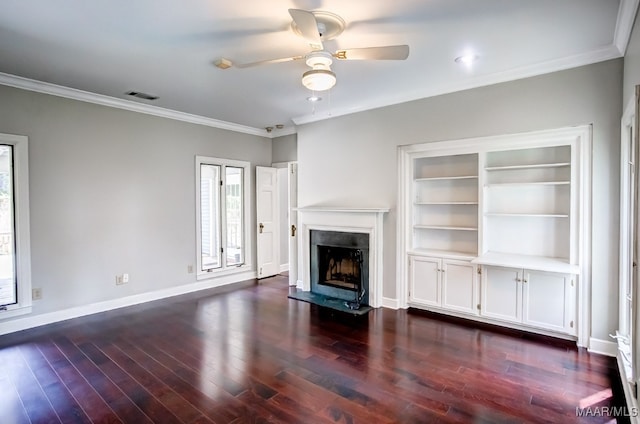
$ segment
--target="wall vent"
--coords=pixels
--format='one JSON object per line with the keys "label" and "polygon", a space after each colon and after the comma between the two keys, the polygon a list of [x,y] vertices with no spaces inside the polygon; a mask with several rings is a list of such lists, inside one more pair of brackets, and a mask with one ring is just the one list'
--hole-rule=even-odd
{"label": "wall vent", "polygon": [[128,91],[130,92],[125,93],[130,96],[146,100],[150,100],[151,101],[156,100],[160,97],[149,94],[141,92],[133,91]]}

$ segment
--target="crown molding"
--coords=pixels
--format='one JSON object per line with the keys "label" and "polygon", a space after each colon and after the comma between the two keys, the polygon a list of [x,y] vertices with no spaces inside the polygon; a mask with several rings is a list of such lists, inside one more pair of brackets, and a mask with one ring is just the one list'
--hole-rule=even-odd
{"label": "crown molding", "polygon": [[8,74],[0,72],[0,85],[10,86],[12,87],[71,99],[130,111],[201,125],[247,134],[271,138],[284,135],[286,128],[277,133],[267,133],[265,129],[251,127],[206,117],[131,101],[94,93]]}
{"label": "crown molding", "polygon": [[363,104],[357,108],[345,109],[334,109],[325,114],[317,113],[291,118],[295,125],[300,125],[379,108],[461,91],[506,82],[542,75],[587,65],[621,57],[621,53],[616,46],[612,44],[604,48],[585,53],[553,60],[477,77],[455,84],[441,86],[422,91],[415,91],[409,95]]}
{"label": "crown molding", "polygon": [[626,51],[631,35],[640,0],[621,0],[618,12],[613,44],[615,45],[622,56],[626,55]]}

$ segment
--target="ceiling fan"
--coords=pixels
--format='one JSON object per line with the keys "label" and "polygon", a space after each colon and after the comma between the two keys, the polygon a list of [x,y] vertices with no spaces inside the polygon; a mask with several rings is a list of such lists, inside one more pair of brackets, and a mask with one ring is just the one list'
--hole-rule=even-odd
{"label": "ceiling fan", "polygon": [[[336,84],[336,75],[330,69],[333,59],[344,60],[406,60],[409,54],[409,45],[401,45],[345,49],[338,50],[333,53],[324,50],[323,41],[333,40],[344,31],[346,25],[344,20],[338,15],[323,11],[309,11],[298,9],[288,9],[293,20],[290,26],[294,32],[303,38],[309,43],[311,50],[308,54],[241,64],[232,64],[228,59],[220,59],[217,64],[218,67],[227,68],[233,66],[240,68],[247,68],[262,65],[293,61],[305,59],[306,64],[312,69],[305,72],[302,77],[302,84],[307,88],[313,91],[321,91],[328,90]],[[226,66],[220,66],[221,62]]]}

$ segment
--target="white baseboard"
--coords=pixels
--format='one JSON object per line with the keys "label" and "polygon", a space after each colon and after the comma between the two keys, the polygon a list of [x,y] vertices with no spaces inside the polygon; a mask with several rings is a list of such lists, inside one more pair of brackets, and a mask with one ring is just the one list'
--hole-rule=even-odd
{"label": "white baseboard", "polygon": [[116,299],[70,308],[63,310],[32,316],[17,319],[7,322],[0,322],[0,335],[7,334],[40,326],[75,318],[157,300],[217,287],[257,278],[255,270],[201,281],[193,283],[150,292],[143,293]]}
{"label": "white baseboard", "polygon": [[588,352],[595,353],[613,357],[617,357],[618,349],[616,341],[611,341],[592,338],[590,338],[589,343]]}
{"label": "white baseboard", "polygon": [[289,271],[289,265],[288,263],[286,264],[282,264],[281,263],[280,268],[279,272],[285,272]]}
{"label": "white baseboard", "polygon": [[398,310],[396,309],[399,309],[399,303],[397,299],[392,298],[382,297],[382,307]]}

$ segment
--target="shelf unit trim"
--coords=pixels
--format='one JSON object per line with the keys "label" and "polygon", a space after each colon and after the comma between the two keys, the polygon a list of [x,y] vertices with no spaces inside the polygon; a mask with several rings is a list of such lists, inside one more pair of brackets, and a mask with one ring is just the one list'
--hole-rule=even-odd
{"label": "shelf unit trim", "polygon": [[445,230],[449,230],[470,231],[476,231],[479,229],[476,227],[472,227],[454,226],[432,225],[425,225],[417,224],[412,227],[415,229],[424,229]]}
{"label": "shelf unit trim", "polygon": [[570,216],[567,214],[551,214],[521,213],[485,213],[485,216],[491,216],[514,217],[531,217],[552,218],[567,218]]}
{"label": "shelf unit trim", "polygon": [[442,201],[436,202],[422,201],[418,201],[413,204],[417,206],[424,205],[477,205],[480,203],[477,201]]}
{"label": "shelf unit trim", "polygon": [[578,275],[580,274],[580,268],[578,265],[570,264],[568,259],[564,258],[558,258],[524,255],[512,254],[496,252],[487,252],[475,258],[470,262],[481,265],[498,266],[502,267],[526,269]]}
{"label": "shelf unit trim", "polygon": [[540,181],[534,181],[530,182],[524,182],[502,183],[493,183],[485,184],[486,188],[496,187],[519,186],[530,185],[553,186],[556,185],[570,185],[570,181],[550,181],[546,182]]}
{"label": "shelf unit trim", "polygon": [[451,251],[432,249],[425,249],[415,248],[407,251],[407,254],[411,256],[434,257],[438,258],[455,259],[470,261],[477,257],[477,252],[463,252]]}
{"label": "shelf unit trim", "polygon": [[426,177],[416,178],[413,180],[417,182],[424,181],[448,180],[474,179],[478,179],[478,175],[467,175],[465,176],[448,176]]}
{"label": "shelf unit trim", "polygon": [[516,170],[523,169],[548,168],[561,167],[565,167],[570,166],[570,162],[561,162],[559,163],[544,163],[538,164],[518,165],[496,166],[485,167],[484,169],[487,171]]}

